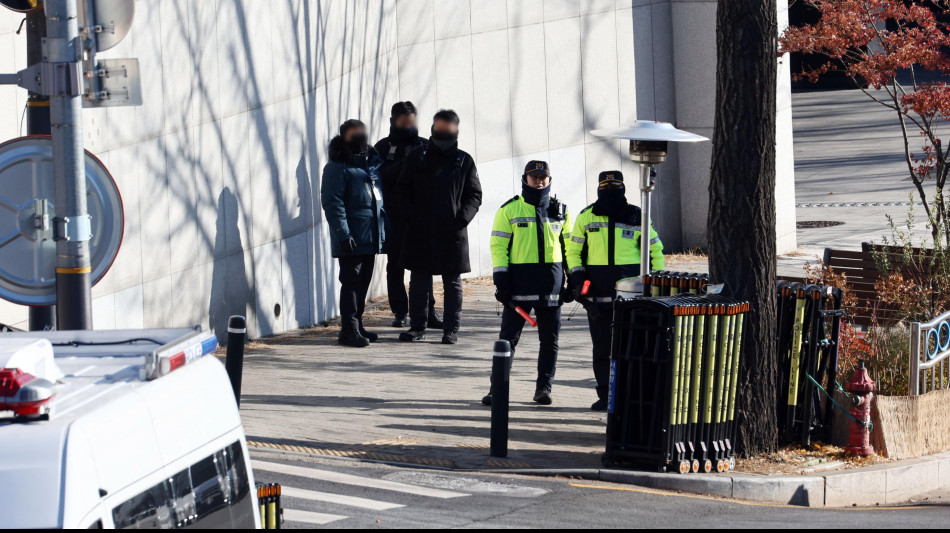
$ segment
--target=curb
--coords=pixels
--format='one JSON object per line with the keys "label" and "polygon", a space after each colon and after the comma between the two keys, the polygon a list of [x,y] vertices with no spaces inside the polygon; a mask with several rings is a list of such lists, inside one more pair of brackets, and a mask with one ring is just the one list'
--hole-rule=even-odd
{"label": "curb", "polygon": [[887,505],[903,503],[915,497],[937,490],[950,488],[950,451],[936,455],[855,469],[809,475],[787,476],[770,476],[737,472],[725,475],[715,474],[690,474],[684,475],[623,470],[591,469],[512,469],[476,470],[482,472],[558,477],[570,477],[633,485],[655,489],[685,492],[702,495],[773,504],[809,507],[813,508]]}
{"label": "curb", "polygon": [[449,472],[481,473],[570,478],[593,480],[638,486],[646,488],[681,492],[762,503],[816,508],[866,506],[903,503],[917,496],[942,489],[950,488],[950,452],[915,459],[905,460],[848,470],[809,475],[770,476],[737,472],[730,474],[675,474],[613,469],[527,469],[509,468],[477,469],[449,468],[420,464],[331,455],[249,446],[254,451],[314,457],[344,461],[384,464],[406,468],[439,470]]}

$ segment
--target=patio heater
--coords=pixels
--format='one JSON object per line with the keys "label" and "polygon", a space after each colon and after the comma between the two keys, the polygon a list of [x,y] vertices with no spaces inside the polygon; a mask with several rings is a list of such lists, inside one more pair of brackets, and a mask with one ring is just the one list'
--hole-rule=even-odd
{"label": "patio heater", "polygon": [[639,164],[642,220],[641,243],[641,276],[649,275],[650,271],[650,258],[649,254],[651,201],[655,185],[656,172],[655,167],[666,160],[668,143],[673,142],[693,143],[710,140],[701,136],[677,129],[670,123],[641,120],[637,120],[631,126],[594,130],[590,132],[594,136],[613,139],[629,139],[629,155],[632,162]]}

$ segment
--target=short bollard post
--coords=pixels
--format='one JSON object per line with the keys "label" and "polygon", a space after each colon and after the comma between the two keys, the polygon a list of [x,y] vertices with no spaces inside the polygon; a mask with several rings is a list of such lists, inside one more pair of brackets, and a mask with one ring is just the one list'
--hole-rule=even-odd
{"label": "short bollard post", "polygon": [[238,315],[229,317],[225,367],[230,380],[235,397],[236,402],[239,406],[240,402],[244,354],[246,335],[246,322],[245,317]]}
{"label": "short bollard post", "polygon": [[509,391],[509,386],[511,362],[511,347],[508,340],[499,340],[494,342],[491,387],[492,398],[491,413],[490,454],[493,457],[506,457],[508,450]]}

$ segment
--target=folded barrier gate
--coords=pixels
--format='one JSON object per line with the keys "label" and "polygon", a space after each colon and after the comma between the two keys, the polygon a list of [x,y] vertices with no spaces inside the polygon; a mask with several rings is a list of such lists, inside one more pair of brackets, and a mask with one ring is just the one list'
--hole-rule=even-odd
{"label": "folded barrier gate", "polygon": [[[668,297],[633,299],[619,299],[615,302],[608,407],[606,452],[603,458],[605,466],[621,463],[652,464],[662,471],[672,469],[681,473],[718,470],[722,472],[734,467],[735,403],[744,320],[750,304],[717,295],[702,296],[688,292],[691,287],[686,287],[687,292]],[[652,280],[681,279],[653,275]],[[660,282],[650,287],[671,287]],[[695,277],[696,282],[698,291],[701,278]]]}
{"label": "folded barrier gate", "polygon": [[[779,434],[783,443],[800,442],[808,445],[813,438],[829,440],[836,408],[818,388],[824,389],[829,394],[833,394],[837,377],[838,353],[841,319],[847,314],[842,310],[843,290],[837,287],[780,280],[777,284],[777,319],[776,337],[780,368],[780,387],[778,411]],[[673,296],[687,292],[694,294],[704,294],[709,280],[708,274],[665,271],[657,271],[644,278],[644,296],[652,297]]]}
{"label": "folded barrier gate", "polygon": [[829,439],[834,417],[834,404],[822,395],[819,387],[832,395],[837,378],[838,353],[841,319],[846,315],[842,308],[843,289],[830,286],[783,281],[778,281],[777,286],[778,308],[776,337],[780,368],[780,383],[778,413],[779,432],[782,441],[809,444],[812,438]]}
{"label": "folded barrier gate", "polygon": [[705,294],[710,275],[703,273],[675,272],[671,271],[657,271],[643,277],[644,290],[644,296],[652,297],[669,296],[674,296],[682,293]]}

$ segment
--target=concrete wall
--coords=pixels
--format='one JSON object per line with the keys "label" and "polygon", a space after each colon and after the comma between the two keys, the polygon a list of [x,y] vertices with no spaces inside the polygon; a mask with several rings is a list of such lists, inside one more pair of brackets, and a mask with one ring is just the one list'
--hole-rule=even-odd
{"label": "concrete wall", "polygon": [[[658,117],[700,134],[711,134],[714,80],[714,2],[531,0],[329,0],[319,1],[140,0],[131,35],[103,57],[136,57],[141,60],[145,106],[84,111],[85,145],[108,165],[122,191],[126,214],[125,240],[114,267],[94,289],[94,320],[97,328],[178,326],[204,323],[221,332],[229,314],[247,314],[252,335],[264,335],[317,322],[336,315],[336,271],[319,202],[319,185],[327,143],[344,119],[357,116],[369,125],[374,140],[388,132],[388,107],[397,100],[411,99],[420,110],[421,129],[427,130],[430,116],[442,106],[457,110],[462,118],[460,144],[476,158],[485,194],[483,209],[470,228],[473,276],[491,273],[488,241],[494,209],[520,190],[520,171],[529,159],[547,159],[553,167],[555,192],[576,212],[594,200],[597,172],[618,167],[633,179],[637,171],[627,159],[623,142],[594,139],[587,131],[625,123],[640,118]],[[661,169],[656,225],[669,248],[701,243],[710,148],[706,144],[679,149]],[[14,34],[21,17],[0,11],[0,72],[25,67],[25,39]],[[19,136],[26,91],[0,86],[0,140]],[[25,309],[2,303],[0,321],[25,326]],[[382,294],[383,257],[379,259],[373,295]],[[791,157],[790,132],[782,149]],[[639,201],[633,189],[627,198]]]}

